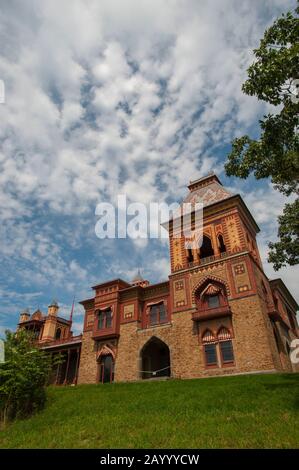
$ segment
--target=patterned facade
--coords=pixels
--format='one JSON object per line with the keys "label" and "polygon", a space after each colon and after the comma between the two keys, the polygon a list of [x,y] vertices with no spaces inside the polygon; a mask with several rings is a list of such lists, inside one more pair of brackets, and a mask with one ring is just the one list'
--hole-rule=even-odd
{"label": "patterned facade", "polygon": [[[105,282],[93,287],[94,296],[81,302],[85,310],[83,334],[78,344],[80,348],[80,359],[75,383],[89,383],[113,381],[132,381],[160,377],[191,378],[230,374],[283,371],[297,371],[289,358],[292,339],[299,337],[296,313],[298,306],[281,279],[270,281],[264,273],[256,240],[259,229],[241,197],[232,194],[224,188],[215,174],[210,175],[190,183],[185,201],[190,203],[203,202],[203,243],[195,248],[186,248],[184,234],[179,239],[174,230],[174,220],[169,222],[169,236],[171,272],[167,281],[151,285],[139,275],[132,283],[117,279]],[[54,330],[49,327],[44,348]],[[39,339],[42,343],[45,337],[41,335]]]}

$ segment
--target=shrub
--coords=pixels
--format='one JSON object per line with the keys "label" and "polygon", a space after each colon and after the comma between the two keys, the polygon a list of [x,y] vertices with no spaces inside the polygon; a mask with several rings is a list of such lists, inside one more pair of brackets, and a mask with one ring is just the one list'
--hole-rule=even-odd
{"label": "shrub", "polygon": [[20,330],[16,333],[6,332],[5,347],[5,362],[0,365],[0,415],[1,421],[5,423],[9,420],[21,417],[25,417],[44,407],[46,399],[46,391],[45,389],[51,368],[51,356],[42,351],[35,346],[34,339],[31,333],[25,330]]}

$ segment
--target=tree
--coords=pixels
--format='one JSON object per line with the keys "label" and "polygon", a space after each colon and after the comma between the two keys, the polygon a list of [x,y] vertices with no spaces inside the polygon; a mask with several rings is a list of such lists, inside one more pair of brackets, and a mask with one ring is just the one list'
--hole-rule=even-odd
{"label": "tree", "polygon": [[42,351],[35,346],[33,336],[25,330],[20,330],[16,333],[6,332],[5,347],[5,362],[0,364],[0,409],[1,421],[5,423],[9,420],[20,417],[25,417],[44,406],[46,399],[46,393],[45,389],[51,368],[51,356]]}
{"label": "tree", "polygon": [[295,201],[286,204],[283,213],[278,219],[278,242],[269,244],[270,251],[268,260],[273,263],[275,271],[286,264],[295,265],[299,260],[299,227],[297,222],[299,218],[298,188],[299,174],[299,142],[298,131],[299,101],[298,97],[299,73],[299,27],[298,20],[299,6],[294,13],[289,12],[277,19],[270,28],[266,31],[258,49],[254,49],[255,61],[248,69],[248,78],[242,87],[243,92],[273,105],[277,107],[277,113],[267,115],[259,121],[261,130],[259,140],[252,139],[247,135],[234,139],[225,169],[228,176],[237,176],[246,179],[252,172],[257,179],[270,177],[275,188],[287,196],[295,197]]}

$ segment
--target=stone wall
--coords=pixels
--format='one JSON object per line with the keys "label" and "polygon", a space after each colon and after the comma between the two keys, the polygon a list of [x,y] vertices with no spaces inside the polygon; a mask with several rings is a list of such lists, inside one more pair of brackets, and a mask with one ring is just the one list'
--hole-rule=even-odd
{"label": "stone wall", "polygon": [[[204,350],[200,339],[204,329],[204,325],[193,322],[190,310],[173,314],[171,323],[141,330],[137,328],[138,322],[132,322],[120,325],[120,337],[118,341],[115,365],[115,381],[133,381],[140,380],[142,367],[141,351],[145,344],[154,336],[166,343],[170,350],[171,376],[175,378],[193,378],[238,373],[279,370],[280,366],[279,360],[273,356],[273,350],[271,327],[270,323],[262,308],[258,295],[253,295],[240,299],[232,300],[230,304],[232,312],[232,320],[228,317],[208,321],[210,327],[216,329],[221,325],[233,328],[233,344],[235,359],[235,366],[221,366],[213,368],[205,368]],[[91,383],[96,381],[97,373],[96,348],[90,332],[86,332],[83,337],[79,377],[79,383]]]}
{"label": "stone wall", "polygon": [[78,380],[78,384],[87,383],[95,383],[97,380],[98,369],[98,365],[96,359],[96,345],[95,341],[91,337],[93,332],[89,331],[85,331],[83,335],[82,341],[80,361],[79,370]]}

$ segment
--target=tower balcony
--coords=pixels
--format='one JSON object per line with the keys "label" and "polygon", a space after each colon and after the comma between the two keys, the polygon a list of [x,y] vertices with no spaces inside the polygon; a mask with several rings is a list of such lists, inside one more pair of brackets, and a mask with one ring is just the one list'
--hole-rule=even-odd
{"label": "tower balcony", "polygon": [[190,262],[188,262],[188,267],[193,267],[200,266],[211,263],[217,261],[218,261],[229,256],[232,253],[227,252],[223,252],[218,255],[209,256]]}
{"label": "tower balcony", "polygon": [[192,320],[195,321],[203,321],[222,317],[231,316],[232,314],[231,310],[229,305],[227,303],[227,305],[215,307],[216,308],[197,309],[196,311],[192,313]]}

